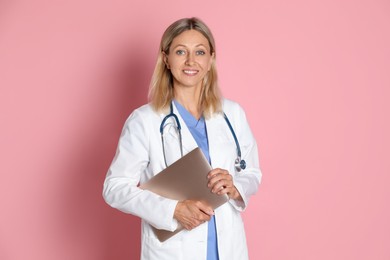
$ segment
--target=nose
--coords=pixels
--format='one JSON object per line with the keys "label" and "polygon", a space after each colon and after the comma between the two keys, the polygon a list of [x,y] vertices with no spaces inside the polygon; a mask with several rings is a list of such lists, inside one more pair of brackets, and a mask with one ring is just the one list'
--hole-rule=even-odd
{"label": "nose", "polygon": [[192,52],[188,52],[187,56],[186,57],[186,65],[193,65],[195,62],[195,54]]}

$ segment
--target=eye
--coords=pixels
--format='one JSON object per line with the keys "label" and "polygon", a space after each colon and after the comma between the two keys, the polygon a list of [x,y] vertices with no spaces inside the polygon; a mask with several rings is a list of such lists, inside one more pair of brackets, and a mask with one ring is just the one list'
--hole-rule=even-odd
{"label": "eye", "polygon": [[206,52],[202,50],[198,50],[197,52],[196,50],[196,55],[205,55],[206,53]]}
{"label": "eye", "polygon": [[176,53],[178,55],[184,55],[185,53],[185,51],[183,50],[177,50]]}

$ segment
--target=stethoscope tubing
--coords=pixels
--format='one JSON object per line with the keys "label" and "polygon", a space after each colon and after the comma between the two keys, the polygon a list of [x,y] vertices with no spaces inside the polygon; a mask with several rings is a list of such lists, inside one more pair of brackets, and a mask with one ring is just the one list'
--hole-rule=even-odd
{"label": "stethoscope tubing", "polygon": [[[165,150],[164,140],[163,135],[165,122],[171,117],[173,117],[176,122],[178,132],[179,136],[180,147],[181,157],[183,157],[182,135],[181,134],[181,125],[179,120],[177,116],[173,111],[173,106],[171,102],[170,107],[170,113],[164,117],[162,121],[160,126],[160,130],[162,145],[163,150],[164,160],[166,167],[168,167],[166,159]],[[246,166],[246,161],[241,159],[241,150],[239,142],[234,130],[230,122],[230,121],[225,113],[224,114],[223,112],[224,118],[227,124],[235,142],[236,146],[237,157],[235,161],[235,167],[237,171],[245,170]]]}

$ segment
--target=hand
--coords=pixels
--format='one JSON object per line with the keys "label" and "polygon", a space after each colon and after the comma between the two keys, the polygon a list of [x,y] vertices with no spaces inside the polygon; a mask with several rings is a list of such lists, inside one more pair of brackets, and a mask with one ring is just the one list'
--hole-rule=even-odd
{"label": "hand", "polygon": [[205,204],[200,201],[190,200],[186,200],[180,201],[177,205],[174,213],[174,217],[181,225],[183,227],[187,230],[191,230],[203,223],[210,220],[211,216],[214,215],[213,209],[209,206]]}
{"label": "hand", "polygon": [[217,168],[212,170],[211,170],[208,175],[209,183],[208,181],[208,186],[211,190],[211,192],[219,195],[226,194],[230,197],[229,198],[242,201],[242,198],[240,194],[234,185],[232,176],[231,176],[227,170]]}

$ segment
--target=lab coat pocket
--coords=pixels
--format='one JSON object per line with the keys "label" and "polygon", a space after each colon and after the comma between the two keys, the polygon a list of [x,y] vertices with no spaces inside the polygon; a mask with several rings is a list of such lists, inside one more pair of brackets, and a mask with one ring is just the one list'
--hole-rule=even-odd
{"label": "lab coat pocket", "polygon": [[180,260],[183,259],[182,242],[177,240],[168,240],[162,243],[158,239],[151,237],[145,237],[141,247],[143,247],[142,251],[142,255],[141,259],[150,260],[167,260],[176,259]]}

